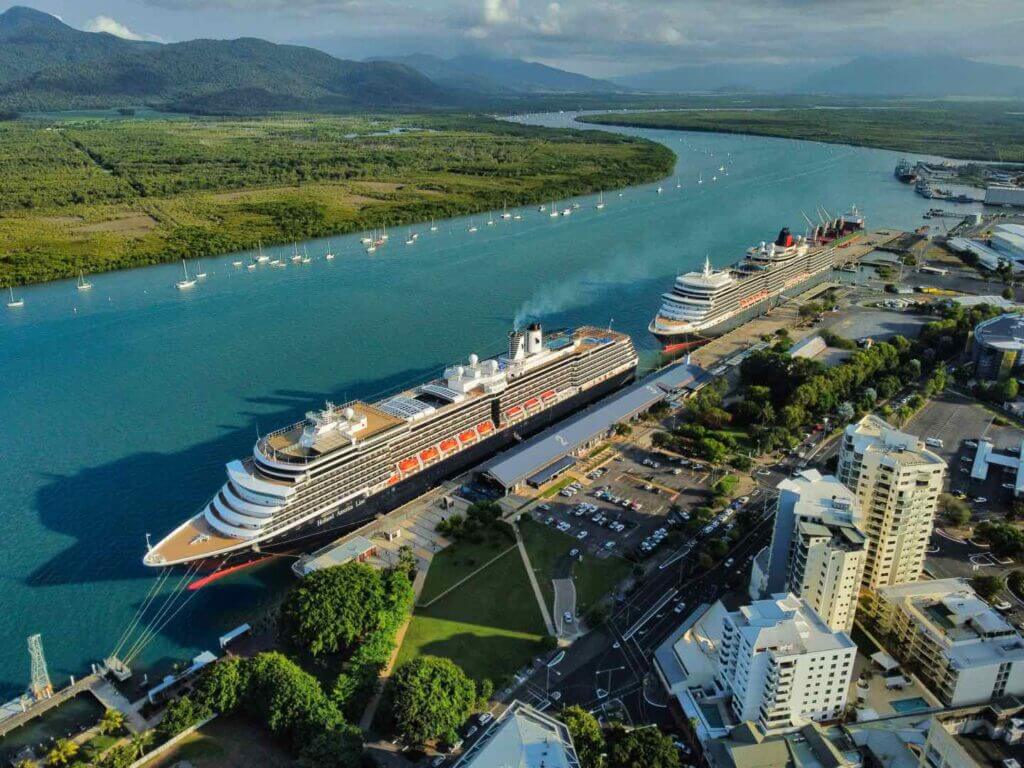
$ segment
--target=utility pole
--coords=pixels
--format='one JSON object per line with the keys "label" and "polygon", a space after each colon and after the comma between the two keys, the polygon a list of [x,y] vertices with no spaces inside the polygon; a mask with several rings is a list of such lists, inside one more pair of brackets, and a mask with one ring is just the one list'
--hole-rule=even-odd
{"label": "utility pole", "polygon": [[39,701],[49,698],[54,694],[48,671],[42,646],[40,633],[28,637],[27,641],[31,662],[31,676],[30,691],[35,700]]}

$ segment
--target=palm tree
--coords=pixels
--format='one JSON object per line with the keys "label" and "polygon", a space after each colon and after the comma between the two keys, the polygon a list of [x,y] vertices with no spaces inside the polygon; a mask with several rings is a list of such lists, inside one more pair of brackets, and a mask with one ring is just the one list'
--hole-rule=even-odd
{"label": "palm tree", "polygon": [[154,739],[154,733],[151,729],[133,736],[130,741],[129,746],[129,751],[138,759],[144,756],[149,747],[152,743]]}
{"label": "palm tree", "polygon": [[108,708],[105,711],[99,723],[98,728],[100,734],[111,734],[120,731],[124,725],[124,715],[116,709]]}
{"label": "palm tree", "polygon": [[51,766],[67,766],[77,754],[79,750],[78,744],[66,738],[58,739],[47,755],[47,764]]}
{"label": "palm tree", "polygon": [[38,762],[29,758],[25,758],[20,760],[15,764],[15,768],[39,768]]}

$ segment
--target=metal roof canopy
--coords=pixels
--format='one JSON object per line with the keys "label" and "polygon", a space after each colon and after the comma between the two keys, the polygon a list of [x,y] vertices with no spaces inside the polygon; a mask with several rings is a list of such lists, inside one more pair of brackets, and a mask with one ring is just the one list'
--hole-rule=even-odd
{"label": "metal roof canopy", "polygon": [[665,398],[672,392],[689,384],[705,373],[699,366],[679,363],[650,376],[619,392],[605,398],[563,423],[552,427],[531,439],[502,454],[482,469],[483,473],[507,489],[514,487],[591,440],[605,433],[615,424],[645,410]]}
{"label": "metal roof canopy", "polygon": [[539,472],[528,478],[526,482],[533,487],[537,488],[560,474],[577,463],[575,458],[571,456],[565,456],[555,462]]}

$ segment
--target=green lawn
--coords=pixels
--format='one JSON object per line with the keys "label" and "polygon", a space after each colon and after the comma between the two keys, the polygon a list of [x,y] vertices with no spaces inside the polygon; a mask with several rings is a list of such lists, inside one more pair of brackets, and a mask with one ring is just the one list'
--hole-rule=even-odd
{"label": "green lawn", "polygon": [[146,764],[146,768],[170,768],[186,761],[194,768],[233,768],[237,766],[260,766],[264,768],[288,768],[294,765],[294,761],[277,741],[263,728],[254,724],[241,715],[220,716],[188,736],[166,753]]}
{"label": "green lawn", "polygon": [[417,608],[406,634],[398,658],[399,665],[423,653],[451,658],[476,680],[488,678],[497,684],[541,651],[546,630],[521,559],[515,551],[497,561],[466,583],[427,609]]}
{"label": "green lawn", "polygon": [[540,494],[540,498],[550,498],[557,494],[561,490],[574,481],[575,478],[571,476],[564,476]]}
{"label": "green lawn", "polygon": [[432,560],[418,604],[425,604],[436,597],[495,557],[513,546],[513,542],[503,536],[494,535],[479,545],[466,541],[453,544],[438,553]]}
{"label": "green lawn", "polygon": [[[557,562],[578,544],[576,540],[540,523],[524,520],[519,526],[537,578],[550,608],[554,598],[551,578]],[[630,570],[630,564],[617,557],[601,559],[585,554],[583,561],[572,563],[577,595],[577,613],[583,613],[614,588],[616,584],[627,576]]]}

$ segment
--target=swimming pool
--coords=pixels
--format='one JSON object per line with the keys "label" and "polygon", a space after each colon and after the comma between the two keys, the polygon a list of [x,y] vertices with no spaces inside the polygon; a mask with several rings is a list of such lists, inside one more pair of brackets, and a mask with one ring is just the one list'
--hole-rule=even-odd
{"label": "swimming pool", "polygon": [[908,713],[929,710],[931,707],[926,700],[921,697],[914,697],[905,699],[892,701],[891,705],[893,709],[900,713]]}

